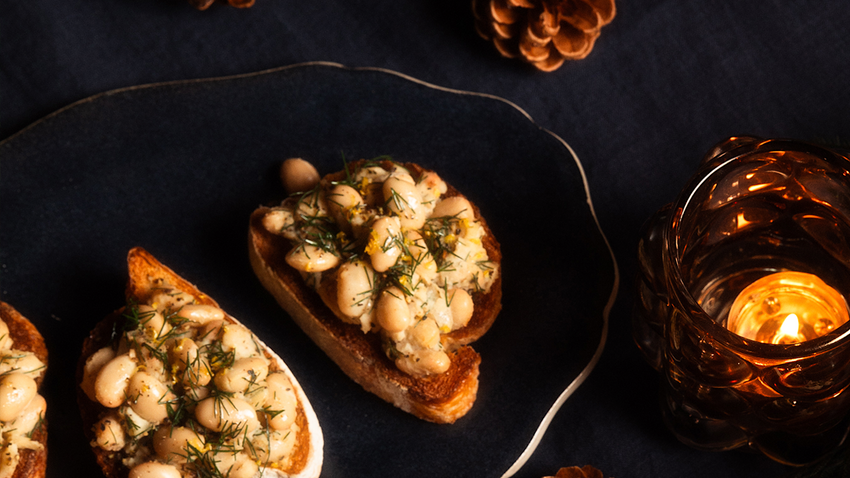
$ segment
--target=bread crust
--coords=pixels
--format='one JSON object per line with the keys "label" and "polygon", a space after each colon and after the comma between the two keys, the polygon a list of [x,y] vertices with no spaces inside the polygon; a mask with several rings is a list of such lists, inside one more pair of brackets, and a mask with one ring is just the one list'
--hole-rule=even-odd
{"label": "bread crust", "polygon": [[[285,373],[295,388],[298,401],[297,413],[295,422],[299,429],[299,438],[294,448],[292,464],[286,469],[265,468],[262,477],[267,478],[315,478],[320,475],[323,455],[323,436],[315,413],[298,381],[280,357],[258,338],[258,343],[271,363],[270,371],[281,371]],[[147,301],[151,292],[151,285],[155,279],[162,278],[178,289],[195,296],[195,303],[219,307],[216,301],[161,263],[144,249],[137,247],[128,252],[129,280],[126,289],[126,297],[140,302]],[[114,327],[121,318],[121,308],[97,324],[84,342],[76,374],[77,384],[82,384],[86,359],[101,348],[111,344]],[[107,451],[96,446],[91,446],[97,461],[106,476],[110,478],[126,478],[130,471],[121,461],[123,457],[120,453]],[[92,442],[95,438],[92,428],[106,408],[88,398],[78,385],[77,396],[86,436]],[[237,319],[225,313],[225,320],[231,323],[243,325]]]}
{"label": "bread crust", "polygon": [[[7,325],[9,329],[9,334],[14,343],[14,349],[32,352],[47,368],[48,360],[48,352],[43,337],[31,322],[10,305],[4,302],[0,302],[0,317]],[[32,435],[32,439],[42,444],[42,450],[20,450],[20,459],[12,478],[43,478],[46,472],[47,458],[47,418],[45,417],[41,425]],[[40,389],[45,373],[35,380]]]}
{"label": "bread crust", "polygon": [[[331,289],[318,293],[307,286],[299,273],[285,262],[286,255],[292,247],[288,240],[265,229],[261,220],[271,208],[260,207],[251,214],[249,225],[249,258],[255,273],[263,285],[313,341],[351,378],[365,389],[398,407],[422,419],[438,423],[452,423],[467,413],[474,403],[477,395],[480,355],[467,345],[481,337],[492,325],[501,308],[501,273],[497,277],[487,293],[473,294],[474,312],[467,326],[444,335],[443,340],[450,350],[451,365],[445,373],[418,378],[400,371],[384,352],[378,334],[364,334],[359,326],[343,322],[333,311],[335,293]],[[500,246],[475,205],[471,201],[476,219],[485,227],[486,234],[482,242],[490,260],[497,264],[501,263]],[[417,178],[427,171],[415,164],[405,162],[404,166]],[[325,180],[335,181],[344,178],[345,172],[339,172],[326,176]],[[449,184],[444,197],[463,196]],[[350,163],[351,168],[357,168],[360,162]],[[387,162],[381,165],[388,169],[392,164]],[[329,300],[322,300],[324,294]]]}

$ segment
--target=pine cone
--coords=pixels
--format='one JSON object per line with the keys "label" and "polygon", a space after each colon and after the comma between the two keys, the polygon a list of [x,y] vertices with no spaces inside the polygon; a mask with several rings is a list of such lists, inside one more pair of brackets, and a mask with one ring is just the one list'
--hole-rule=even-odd
{"label": "pine cone", "polygon": [[574,466],[561,468],[557,473],[555,477],[544,477],[547,478],[605,478],[601,471],[589,465],[587,465],[581,468]]}
{"label": "pine cone", "polygon": [[[253,5],[255,0],[224,0],[223,4],[224,2],[231,6],[239,8],[247,8]],[[217,0],[188,0],[190,4],[194,7],[199,10],[205,10]]]}
{"label": "pine cone", "polygon": [[521,57],[543,71],[552,71],[560,67],[565,60],[576,60],[584,58],[590,53],[602,27],[611,22],[616,13],[614,0],[472,0],[472,6],[478,33],[484,38],[492,41],[502,55],[509,58]]}

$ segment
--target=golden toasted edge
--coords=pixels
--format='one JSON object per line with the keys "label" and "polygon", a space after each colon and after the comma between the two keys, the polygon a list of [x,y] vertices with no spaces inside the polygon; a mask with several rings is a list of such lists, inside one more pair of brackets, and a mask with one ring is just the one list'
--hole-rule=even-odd
{"label": "golden toasted edge", "polygon": [[[300,429],[292,466],[287,470],[266,467],[262,477],[281,478],[317,478],[320,474],[323,461],[323,436],[318,419],[302,387],[284,361],[257,336],[257,342],[263,349],[265,354],[273,363],[272,369],[281,371],[286,374],[295,388],[298,399],[298,406],[296,422]],[[155,278],[162,278],[179,289],[193,295],[198,303],[219,307],[214,300],[160,262],[143,248],[135,247],[128,254],[128,265],[129,279],[126,291],[127,297],[142,301],[147,299],[146,294],[150,289],[149,285]],[[122,316],[118,310],[97,324],[85,341],[77,369],[77,384],[82,382],[85,360],[98,349],[109,344],[113,325]],[[125,478],[130,471],[122,464],[120,454],[92,447],[98,463],[109,478]],[[78,400],[83,418],[84,430],[88,439],[93,441],[94,435],[91,428],[104,408],[89,399],[78,386]],[[227,320],[235,324],[244,325],[232,316],[225,314]]]}
{"label": "golden toasted edge", "polygon": [[[268,232],[262,224],[262,218],[271,209],[260,206],[251,216],[249,227],[249,258],[255,273],[263,285],[306,333],[348,376],[367,390],[398,407],[420,418],[437,423],[452,423],[469,411],[477,396],[480,355],[466,345],[480,338],[492,325],[501,308],[501,273],[488,292],[474,295],[475,312],[467,327],[445,335],[449,346],[459,346],[452,356],[449,370],[442,374],[418,379],[402,372],[384,355],[377,334],[364,334],[359,327],[339,320],[318,294],[307,286],[297,272],[285,263],[285,255],[292,247],[286,239]],[[470,202],[487,233],[484,244],[488,254],[494,262],[501,263],[501,251],[498,243],[475,205]],[[406,166],[416,177],[426,171],[417,165],[407,162]],[[445,197],[460,196],[460,192],[449,185]],[[332,180],[341,178],[344,172],[338,172],[325,177]],[[349,165],[356,168],[359,162],[353,162]]]}
{"label": "golden toasted edge", "polygon": [[[22,350],[34,353],[47,367],[48,353],[43,337],[31,322],[10,305],[4,302],[0,302],[0,317],[7,325],[16,350]],[[44,445],[42,450],[20,450],[20,459],[12,478],[42,478],[46,475],[47,455],[47,416],[33,435],[32,439]],[[36,381],[40,389],[45,373]]]}

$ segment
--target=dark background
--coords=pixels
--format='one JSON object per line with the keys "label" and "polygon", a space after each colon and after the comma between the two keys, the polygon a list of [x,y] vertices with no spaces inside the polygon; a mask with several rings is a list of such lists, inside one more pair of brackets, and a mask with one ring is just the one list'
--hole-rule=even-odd
{"label": "dark background", "polygon": [[[555,473],[560,466],[591,464],[617,477],[786,476],[792,471],[753,454],[697,452],[680,444],[663,428],[656,405],[656,376],[641,360],[631,340],[630,320],[636,244],[642,222],[661,205],[672,200],[705,152],[715,143],[731,135],[751,134],[843,145],[850,143],[847,72],[850,62],[846,30],[850,9],[841,2],[733,2],[689,0],[619,2],[617,17],[603,31],[590,57],[543,74],[516,60],[503,59],[475,33],[469,2],[396,0],[287,2],[283,0],[260,0],[248,11],[217,4],[202,13],[179,1],[149,0],[126,1],[31,0],[24,2],[4,2],[0,16],[0,138],[7,138],[40,118],[78,100],[108,90],[147,83],[235,75],[309,61],[331,61],[354,67],[379,67],[393,70],[440,86],[495,95],[519,105],[540,125],[566,140],[581,159],[599,222],[613,248],[621,273],[620,295],[612,312],[609,342],[597,370],[561,410],[539,449],[519,475],[532,477]],[[0,156],[0,188],[15,188],[5,180]],[[70,470],[52,470],[52,476],[74,475]]]}

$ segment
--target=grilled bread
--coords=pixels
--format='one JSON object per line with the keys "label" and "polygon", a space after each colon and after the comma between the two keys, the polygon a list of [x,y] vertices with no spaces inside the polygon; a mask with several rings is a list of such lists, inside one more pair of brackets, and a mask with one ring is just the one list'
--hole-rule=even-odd
{"label": "grilled bread", "polygon": [[236,319],[224,313],[212,299],[139,247],[128,253],[129,281],[126,290],[127,305],[97,324],[84,343],[77,373],[79,403],[86,432],[99,465],[107,477],[165,476],[188,476],[273,477],[317,478],[322,467],[323,439],[318,420],[303,390],[284,362]]}
{"label": "grilled bread", "polygon": [[[5,421],[0,421],[2,436],[0,443],[0,477],[25,478],[38,478],[45,477],[47,453],[46,401],[37,392],[43,380],[47,364],[47,350],[43,338],[33,324],[10,305],[0,302],[0,354],[2,358],[0,362],[0,392],[3,396],[0,400],[4,405],[0,406],[0,414],[9,415]],[[29,390],[22,395],[11,394],[6,391],[7,387]]]}
{"label": "grilled bread", "polygon": [[[433,173],[415,164],[363,160],[348,164],[345,170],[325,177],[312,189],[289,197],[279,208],[260,207],[251,215],[249,229],[249,254],[252,267],[263,285],[316,344],[355,382],[392,404],[420,418],[437,423],[451,423],[468,412],[477,397],[480,355],[468,345],[489,330],[501,308],[500,246],[477,207]],[[471,316],[447,318],[446,310],[463,300],[471,301]],[[409,309],[401,326],[382,316],[382,307],[392,310],[393,302],[401,309]],[[372,289],[358,292],[346,276],[354,271],[367,281]],[[468,268],[469,275],[446,278],[439,271]],[[421,331],[439,330],[438,338]],[[469,248],[461,258],[460,243]],[[479,258],[474,265],[469,253]],[[321,244],[323,237],[334,244]]]}

